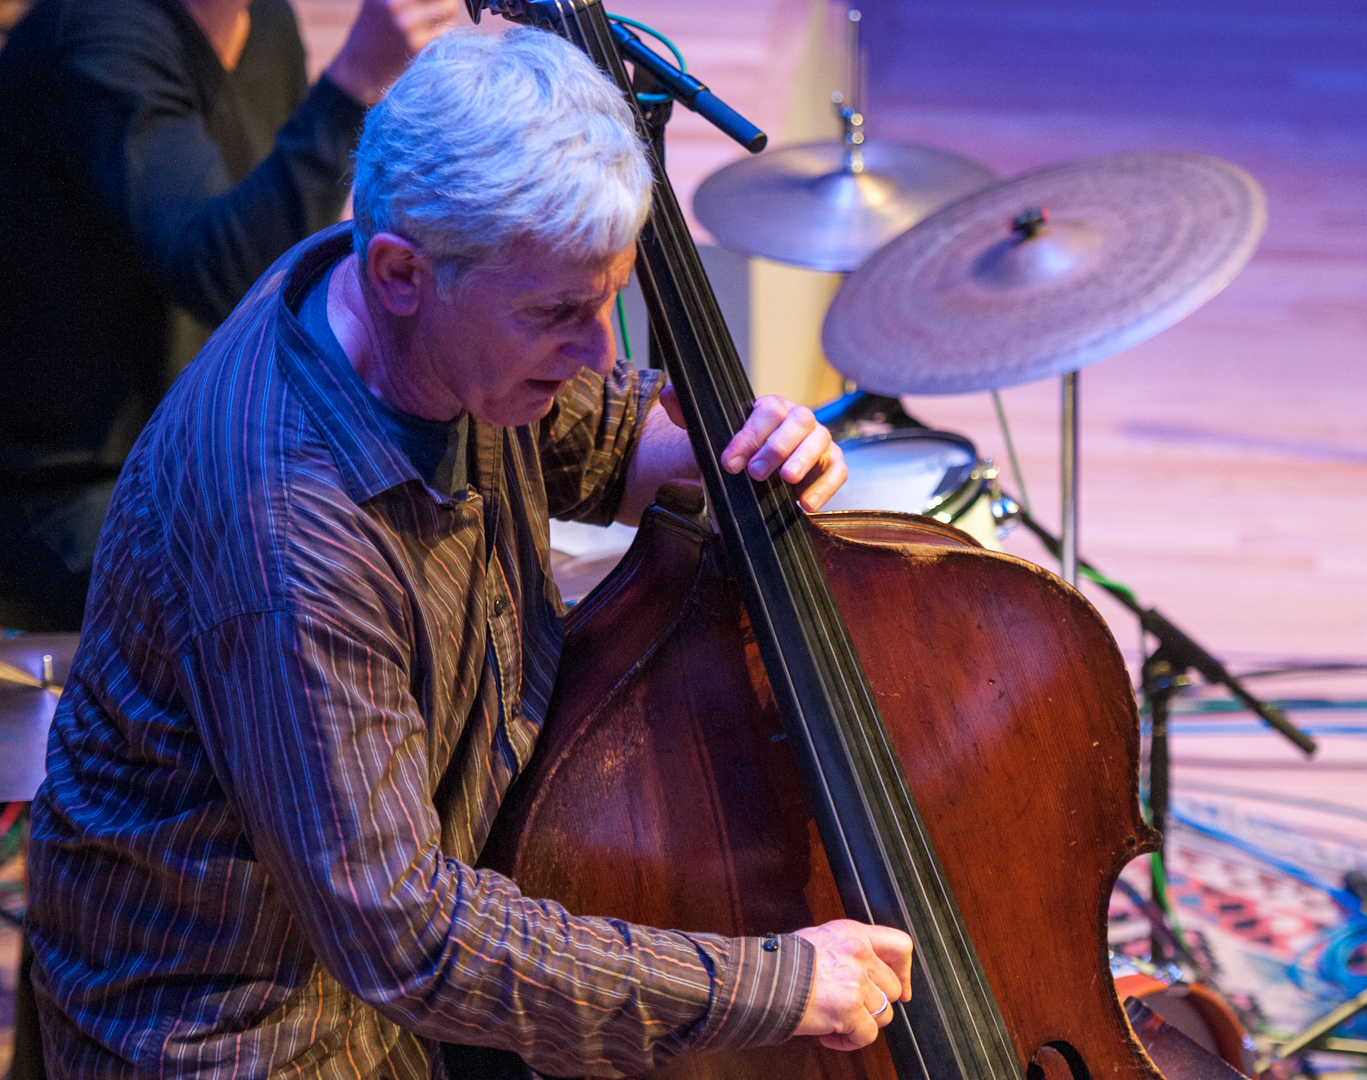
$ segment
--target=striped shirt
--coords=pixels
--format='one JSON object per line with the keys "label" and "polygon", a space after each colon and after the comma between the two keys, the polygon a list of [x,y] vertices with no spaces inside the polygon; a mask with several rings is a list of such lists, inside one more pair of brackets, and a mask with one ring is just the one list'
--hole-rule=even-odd
{"label": "striped shirt", "polygon": [[788,935],[770,952],[756,940],[654,930],[604,918],[573,917],[490,871],[472,869],[503,795],[533,749],[549,701],[563,636],[563,609],[549,569],[548,515],[606,524],[614,515],[657,380],[622,365],[606,379],[586,371],[565,390],[543,422],[511,429],[471,422],[469,487],[448,498],[429,488],[384,434],[364,386],[302,331],[295,314],[308,289],[351,243],[344,225],[295,247],[266,274],[178,381],[139,440],[120,478],[101,539],[82,639],[50,736],[47,779],[33,804],[29,920],[48,1068],[52,1076],[415,1077],[442,1074],[440,1040],[512,1049],[539,1072],[562,1076],[643,1072],[680,1053],[774,1043],[792,1034],[814,977],[811,945]]}

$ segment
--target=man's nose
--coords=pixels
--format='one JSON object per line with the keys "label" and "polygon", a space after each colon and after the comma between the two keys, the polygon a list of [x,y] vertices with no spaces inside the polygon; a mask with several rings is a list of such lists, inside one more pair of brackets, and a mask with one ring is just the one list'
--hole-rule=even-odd
{"label": "man's nose", "polygon": [[584,325],[575,342],[576,358],[579,362],[604,376],[611,371],[617,361],[617,348],[612,321],[613,304],[609,303],[599,310],[594,318]]}

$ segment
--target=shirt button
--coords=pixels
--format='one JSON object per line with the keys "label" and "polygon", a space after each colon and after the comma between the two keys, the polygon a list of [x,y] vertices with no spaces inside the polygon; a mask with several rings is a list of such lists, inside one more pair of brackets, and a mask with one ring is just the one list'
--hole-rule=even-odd
{"label": "shirt button", "polygon": [[507,610],[509,605],[507,599],[503,597],[500,597],[495,600],[493,607],[493,612],[495,616],[502,616]]}

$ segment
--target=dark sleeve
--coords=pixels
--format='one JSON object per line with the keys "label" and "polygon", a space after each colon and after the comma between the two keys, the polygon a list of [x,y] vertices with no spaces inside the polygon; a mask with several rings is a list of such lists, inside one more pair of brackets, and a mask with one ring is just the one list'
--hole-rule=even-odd
{"label": "dark sleeve", "polygon": [[562,391],[540,428],[540,456],[550,516],[607,526],[614,520],[625,490],[627,468],[643,430],[646,416],[663,387],[663,372],[640,370],[622,360],[606,378],[586,368]]}
{"label": "dark sleeve", "polygon": [[323,76],[276,134],[273,151],[235,185],[221,151],[206,130],[203,78],[196,82],[194,50],[169,13],[147,4],[118,5],[117,16],[95,17],[88,8],[67,22],[54,80],[50,122],[68,168],[99,201],[157,286],[172,300],[209,325],[219,324],[272,261],[296,242],[336,220],[346,199],[351,156],[364,112],[362,106]]}

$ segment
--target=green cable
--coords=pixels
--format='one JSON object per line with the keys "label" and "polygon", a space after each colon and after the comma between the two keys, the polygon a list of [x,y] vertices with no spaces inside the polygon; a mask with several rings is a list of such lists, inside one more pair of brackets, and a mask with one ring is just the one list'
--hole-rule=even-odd
{"label": "green cable", "polygon": [[1079,570],[1087,579],[1110,591],[1122,594],[1132,603],[1138,606],[1139,602],[1134,592],[1124,584],[1112,579],[1089,567],[1080,567]]}
{"label": "green cable", "polygon": [[622,294],[619,290],[616,297],[616,310],[625,356],[629,362],[633,359]]}
{"label": "green cable", "polygon": [[1168,898],[1168,887],[1163,859],[1161,853],[1155,852],[1150,855],[1153,887],[1153,899],[1167,917],[1168,926],[1179,943],[1189,956],[1194,956],[1191,947],[1185,938]]}

